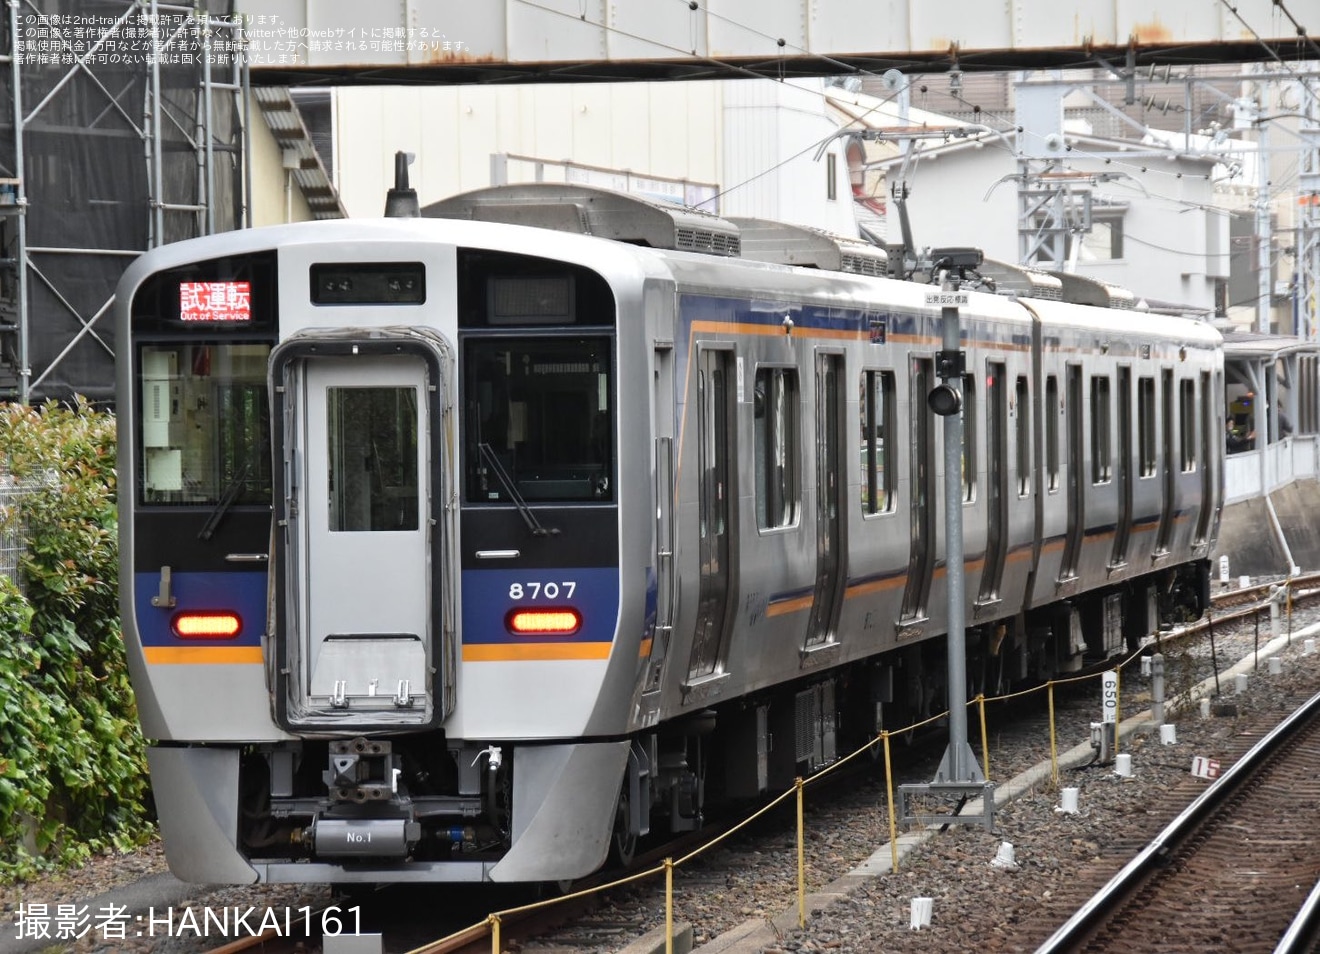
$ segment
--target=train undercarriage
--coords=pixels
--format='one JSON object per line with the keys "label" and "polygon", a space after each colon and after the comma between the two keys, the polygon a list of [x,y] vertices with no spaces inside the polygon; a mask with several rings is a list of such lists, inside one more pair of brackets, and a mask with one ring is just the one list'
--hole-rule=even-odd
{"label": "train undercarriage", "polygon": [[[248,859],[282,863],[318,862],[341,865],[484,863],[483,871],[492,872],[530,826],[517,799],[540,799],[545,795],[514,784],[520,773],[551,777],[542,767],[544,747],[524,743],[455,741],[433,733],[253,746],[241,756],[239,847]],[[619,752],[620,773],[588,782],[611,790],[602,804],[609,818],[583,821],[600,829],[600,849],[587,860],[627,863],[644,837],[698,828],[709,805],[776,794],[874,740],[883,729],[905,740],[903,729],[937,716],[946,709],[947,667],[942,639],[923,641],[862,661],[679,717],[625,740],[609,743]],[[967,626],[967,697],[992,696],[1103,663],[1130,650],[1161,626],[1200,617],[1208,600],[1208,569],[1200,563],[992,622]]]}

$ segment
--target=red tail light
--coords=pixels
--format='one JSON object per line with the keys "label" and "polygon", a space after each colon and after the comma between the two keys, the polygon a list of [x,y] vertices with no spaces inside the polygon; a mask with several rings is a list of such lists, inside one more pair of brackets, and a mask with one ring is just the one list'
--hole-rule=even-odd
{"label": "red tail light", "polygon": [[182,639],[231,639],[236,637],[241,629],[241,619],[236,613],[225,611],[184,611],[176,614],[171,621],[171,626],[175,635]]}
{"label": "red tail light", "polygon": [[511,634],[519,636],[536,635],[572,635],[581,628],[581,616],[575,608],[539,608],[517,609],[509,612],[505,619],[506,627]]}

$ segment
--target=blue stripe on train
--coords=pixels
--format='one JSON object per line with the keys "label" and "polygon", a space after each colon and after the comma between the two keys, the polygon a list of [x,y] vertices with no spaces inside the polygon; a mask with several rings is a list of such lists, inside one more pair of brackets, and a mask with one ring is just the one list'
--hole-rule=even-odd
{"label": "blue stripe on train", "polygon": [[[173,608],[154,607],[150,602],[159,592],[160,572],[136,573],[135,578],[134,606],[137,630],[143,646],[259,646],[266,628],[267,576],[266,571],[200,572],[176,572],[172,574],[171,593],[177,600]],[[239,615],[241,626],[238,636],[232,639],[184,640],[174,635],[170,627],[171,619],[178,613],[186,610],[199,611],[214,610],[233,611]]]}
{"label": "blue stripe on train", "polygon": [[[464,570],[462,574],[462,640],[464,644],[524,643],[540,640],[555,642],[613,642],[619,607],[619,572],[617,568],[565,568],[556,570]],[[505,627],[505,618],[510,609],[572,607],[581,614],[582,628],[573,636],[512,636]]]}

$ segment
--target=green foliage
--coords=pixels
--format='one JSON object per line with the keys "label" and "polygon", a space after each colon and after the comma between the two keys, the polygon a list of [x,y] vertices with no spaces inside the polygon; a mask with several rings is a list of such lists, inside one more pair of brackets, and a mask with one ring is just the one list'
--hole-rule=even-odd
{"label": "green foliage", "polygon": [[24,593],[7,577],[0,577],[0,881],[25,878],[43,867],[74,863],[101,849],[126,847],[143,839],[149,830],[144,808],[149,783],[119,627],[114,418],[79,400],[72,408],[51,402],[40,408],[11,405],[0,407],[0,467],[29,491],[12,497],[2,516],[4,528],[16,530],[26,545],[18,560]]}

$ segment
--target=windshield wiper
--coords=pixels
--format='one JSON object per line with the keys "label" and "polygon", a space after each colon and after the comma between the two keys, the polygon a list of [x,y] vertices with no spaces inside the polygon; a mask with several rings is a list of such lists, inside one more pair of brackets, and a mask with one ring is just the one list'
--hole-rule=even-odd
{"label": "windshield wiper", "polygon": [[223,517],[234,503],[246,482],[250,469],[249,463],[229,483],[198,534],[198,540],[208,541],[213,537],[216,530]]}
{"label": "windshield wiper", "polygon": [[556,535],[560,533],[559,529],[542,525],[516,488],[512,480],[501,464],[488,443],[481,442],[477,445],[482,458],[494,472],[499,481],[517,507],[529,530],[535,536]]}

